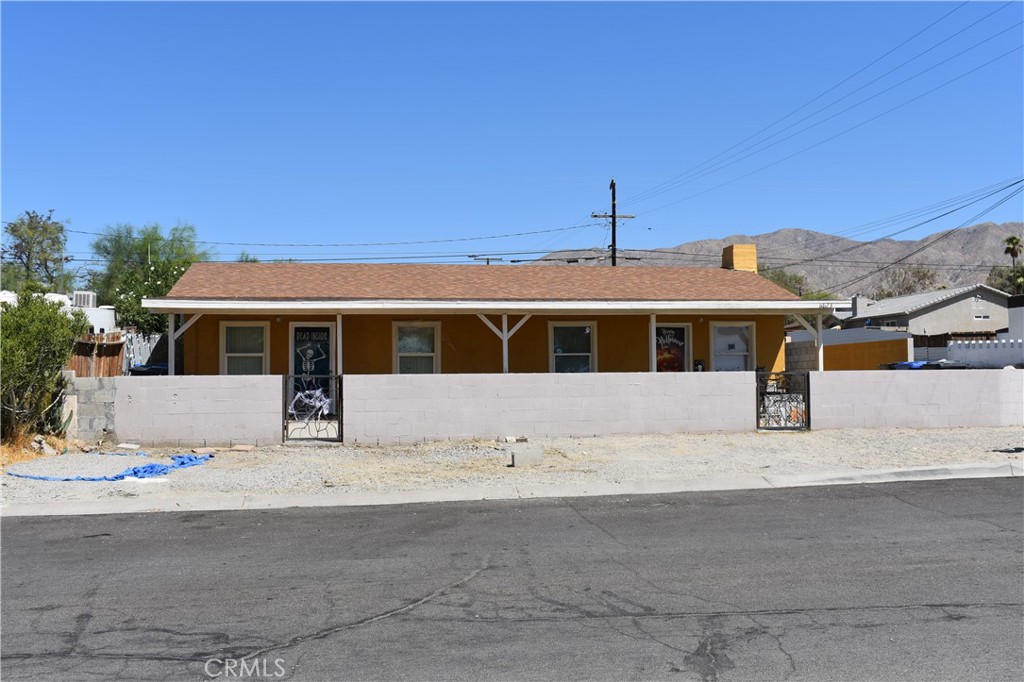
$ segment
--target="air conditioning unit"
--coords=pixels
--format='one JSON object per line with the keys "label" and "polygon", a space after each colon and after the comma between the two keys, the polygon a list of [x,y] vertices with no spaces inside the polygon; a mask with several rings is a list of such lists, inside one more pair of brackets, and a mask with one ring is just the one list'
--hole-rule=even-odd
{"label": "air conditioning unit", "polygon": [[74,291],[72,299],[74,307],[85,308],[96,308],[96,293],[92,291]]}

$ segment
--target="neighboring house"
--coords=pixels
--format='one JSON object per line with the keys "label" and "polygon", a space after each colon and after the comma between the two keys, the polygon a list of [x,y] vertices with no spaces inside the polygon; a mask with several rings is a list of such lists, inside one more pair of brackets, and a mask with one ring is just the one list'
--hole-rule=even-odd
{"label": "neighboring house", "polygon": [[858,296],[853,297],[851,315],[843,321],[844,328],[876,327],[886,330],[905,331],[917,336],[933,336],[952,333],[979,332],[993,332],[1008,327],[1008,294],[983,284],[979,284],[874,301]]}
{"label": "neighboring house", "polygon": [[215,263],[194,263],[166,297],[142,300],[151,312],[168,314],[170,335],[184,338],[184,374],[264,374],[297,375],[419,373],[724,371],[785,368],[784,316],[799,315],[809,329],[846,301],[805,301],[758,275],[753,245],[727,246],[722,268],[518,266],[506,265]]}
{"label": "neighboring house", "polygon": [[[64,310],[79,309],[85,314],[93,330],[102,333],[116,330],[114,306],[96,306],[96,293],[86,291],[75,291],[71,298],[63,294],[53,293],[42,294],[44,300],[53,303],[58,303]],[[17,305],[17,292],[2,290],[0,294],[0,303],[6,303],[12,305]]]}
{"label": "neighboring house", "polygon": [[[876,370],[887,364],[914,360],[913,336],[905,332],[858,328],[842,330],[823,330],[824,356],[824,371],[844,370]],[[806,370],[815,369],[815,344],[813,336],[808,332],[800,330],[788,332],[786,348],[786,366],[788,370]]]}

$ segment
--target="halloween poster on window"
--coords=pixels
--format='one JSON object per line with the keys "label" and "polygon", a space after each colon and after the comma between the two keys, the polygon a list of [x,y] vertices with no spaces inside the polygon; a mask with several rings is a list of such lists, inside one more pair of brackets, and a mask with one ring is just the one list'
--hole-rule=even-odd
{"label": "halloween poster on window", "polygon": [[656,327],[656,356],[658,372],[678,372],[685,371],[686,365],[685,330],[678,327]]}

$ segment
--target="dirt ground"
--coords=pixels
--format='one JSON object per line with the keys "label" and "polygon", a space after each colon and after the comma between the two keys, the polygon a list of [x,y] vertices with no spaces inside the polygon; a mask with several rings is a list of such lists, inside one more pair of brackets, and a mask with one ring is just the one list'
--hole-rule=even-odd
{"label": "dirt ground", "polygon": [[[705,480],[734,476],[836,473],[941,465],[1020,462],[1024,451],[1024,429],[1012,427],[955,429],[873,429],[772,433],[623,435],[591,438],[553,438],[517,444],[480,440],[384,446],[303,443],[261,447],[248,452],[220,451],[204,465],[174,471],[157,478],[97,482],[32,480],[3,475],[0,488],[4,504],[119,498],[214,496],[231,493],[249,495],[316,495],[355,491],[413,491],[530,484],[569,486],[632,481]],[[12,463],[6,467],[9,473],[56,476],[106,476],[151,462],[170,463],[170,455],[188,451],[160,449],[144,453],[71,453]],[[531,452],[540,459],[534,466],[510,468],[512,452]]]}

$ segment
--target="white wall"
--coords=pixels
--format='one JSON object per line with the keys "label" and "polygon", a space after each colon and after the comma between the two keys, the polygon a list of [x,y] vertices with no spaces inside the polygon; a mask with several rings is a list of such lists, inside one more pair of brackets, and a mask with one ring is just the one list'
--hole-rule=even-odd
{"label": "white wall", "polygon": [[282,409],[282,379],[279,375],[261,376],[189,376],[115,377],[114,382],[113,430],[118,441],[128,441],[144,444],[193,445],[265,444],[282,442],[283,416]]}
{"label": "white wall", "polygon": [[947,350],[947,358],[951,361],[967,363],[971,368],[989,368],[996,369],[1008,366],[1024,365],[1024,340],[1018,339],[1001,339],[988,341],[950,341]]}
{"label": "white wall", "polygon": [[1008,426],[1024,424],[1024,370],[894,370],[887,371],[811,372],[811,429],[896,427],[927,428],[981,426]]}
{"label": "white wall", "polygon": [[[349,375],[344,378],[344,425],[346,442],[410,442],[452,438],[495,438],[509,435],[544,436],[588,436],[620,433],[731,432],[755,430],[756,389],[754,372],[734,373],[663,373],[407,375]],[[104,437],[147,445],[162,444],[182,446],[280,443],[282,439],[282,381],[280,376],[156,376],[75,380],[80,437],[87,440]],[[815,429],[896,427],[921,428],[1024,425],[1024,370],[919,370],[887,371],[810,372],[811,426]]]}
{"label": "white wall", "polygon": [[753,372],[733,373],[663,373],[400,375],[349,375],[344,378],[344,429],[346,442],[401,442],[453,438],[494,438],[508,435],[545,436],[587,436],[618,433],[658,433],[688,431],[747,431],[755,429],[755,385]]}

